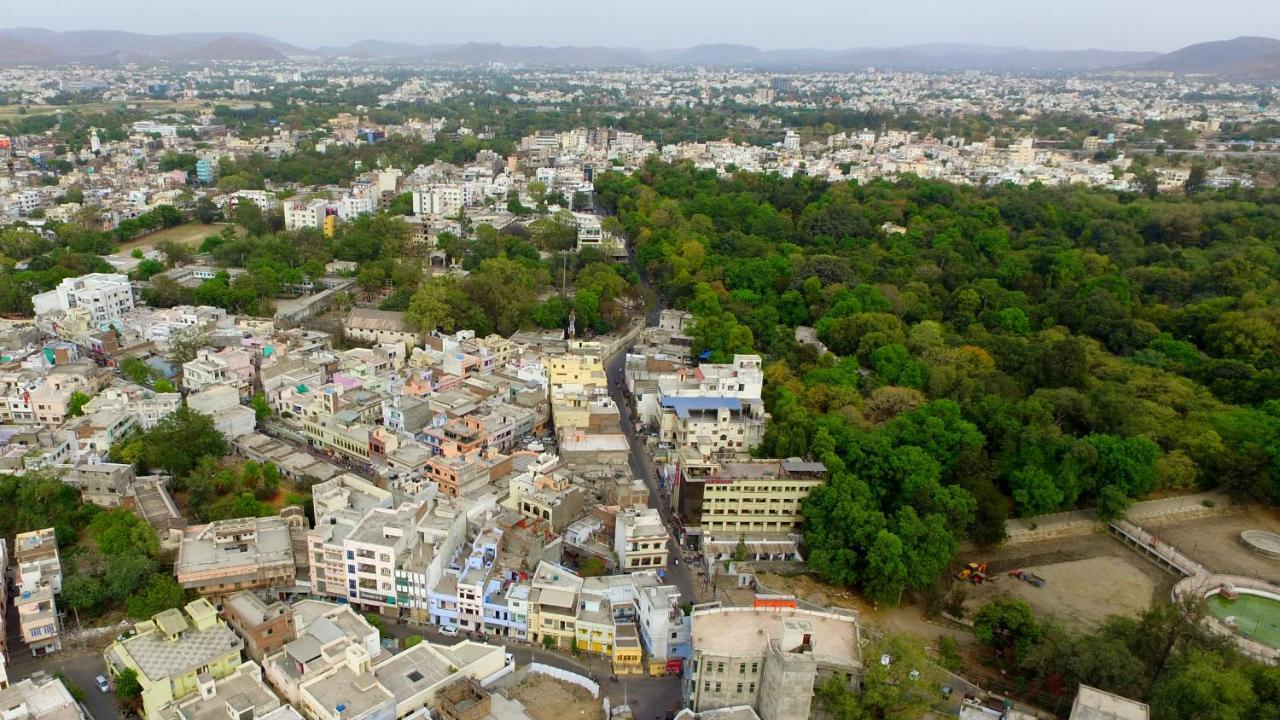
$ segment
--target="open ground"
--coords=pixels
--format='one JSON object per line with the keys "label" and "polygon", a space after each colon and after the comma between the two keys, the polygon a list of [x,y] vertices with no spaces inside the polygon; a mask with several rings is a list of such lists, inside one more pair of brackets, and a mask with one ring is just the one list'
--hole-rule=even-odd
{"label": "open ground", "polygon": [[1256,529],[1280,533],[1280,513],[1273,509],[1250,505],[1243,513],[1219,516],[1164,525],[1149,525],[1145,528],[1206,567],[1212,572],[1248,576],[1280,582],[1280,560],[1268,558],[1251,551],[1240,541],[1240,533],[1245,530]]}
{"label": "open ground", "polygon": [[206,225],[198,222],[192,222],[140,236],[122,244],[119,251],[126,255],[136,248],[141,248],[144,252],[161,242],[169,240],[196,248],[208,237],[219,235],[223,228],[224,224],[210,224]]}

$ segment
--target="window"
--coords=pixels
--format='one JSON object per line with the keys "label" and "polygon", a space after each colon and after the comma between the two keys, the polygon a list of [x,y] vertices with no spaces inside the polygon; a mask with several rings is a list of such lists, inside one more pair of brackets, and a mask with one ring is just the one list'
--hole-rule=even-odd
{"label": "window", "polygon": [[735,692],[740,695],[743,691],[743,683],[739,682],[736,686],[736,690]]}
{"label": "window", "polygon": [[749,690],[747,690],[751,693],[755,693],[756,689],[756,684],[755,682],[751,682],[750,684],[749,682]]}

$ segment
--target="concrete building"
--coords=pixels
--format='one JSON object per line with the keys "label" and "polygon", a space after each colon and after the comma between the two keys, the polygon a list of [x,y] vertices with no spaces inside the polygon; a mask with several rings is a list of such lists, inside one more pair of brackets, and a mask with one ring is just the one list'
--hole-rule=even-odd
{"label": "concrete building", "polygon": [[55,533],[53,527],[17,534],[14,541],[15,581],[16,591],[12,599],[17,610],[20,637],[29,648],[33,656],[41,656],[61,650],[61,631],[55,595],[62,590],[62,571]]}
{"label": "concrete building", "polygon": [[827,470],[821,463],[803,461],[797,458],[782,460],[758,460],[738,462],[704,462],[696,456],[681,455],[677,485],[672,494],[674,508],[686,534],[705,537],[716,535],[736,540],[740,537],[762,536],[785,538],[796,531],[801,520],[800,505],[813,488],[825,481]]}
{"label": "concrete building", "polygon": [[544,562],[539,564],[532,579],[528,608],[528,635],[530,642],[562,648],[572,647],[575,642],[577,618],[577,601],[583,582],[580,576],[559,565]]}
{"label": "concrete building", "polygon": [[342,329],[348,338],[373,343],[394,343],[417,345],[421,343],[422,337],[420,333],[410,327],[403,312],[356,308],[350,312]]}
{"label": "concrete building", "polygon": [[279,591],[294,588],[299,561],[294,556],[291,530],[297,529],[296,520],[274,516],[270,517],[229,519],[189,528],[185,531],[174,566],[174,575],[184,588],[211,595],[219,595],[250,589]]}
{"label": "concrete building", "polygon": [[119,506],[124,498],[132,495],[135,478],[135,465],[122,463],[80,464],[65,472],[61,478],[63,482],[80,490],[83,501],[110,508]]}
{"label": "concrete building", "polygon": [[111,643],[103,653],[108,672],[113,678],[128,667],[134,670],[142,687],[143,716],[148,720],[159,720],[163,717],[161,711],[172,703],[199,691],[208,678],[215,680],[235,673],[241,665],[242,641],[230,627],[217,616],[217,611],[207,599],[201,598],[186,605],[183,610],[169,609],[135,625],[136,635]]}
{"label": "concrete building", "polygon": [[313,600],[300,600],[292,606],[297,637],[266,658],[264,665],[268,681],[289,703],[299,703],[302,686],[346,661],[347,646],[356,646],[367,658],[376,659],[382,655],[378,631],[349,606]]}
{"label": "concrete building", "polygon": [[1149,720],[1150,712],[1148,705],[1111,693],[1081,684],[1072,706],[1069,720]]}
{"label": "concrete building", "polygon": [[852,614],[783,608],[722,607],[715,603],[696,607],[691,615],[693,656],[683,681],[685,700],[693,711],[748,705],[755,709],[763,720],[808,720],[815,687],[835,675],[854,688],[859,687],[863,668],[860,651],[858,622]]}
{"label": "concrete building", "polygon": [[255,431],[256,424],[255,410],[240,403],[240,392],[234,387],[224,384],[208,385],[198,392],[190,394],[187,398],[188,407],[192,410],[211,417],[217,430],[230,440]]}
{"label": "concrete building", "polygon": [[762,443],[768,415],[765,411],[763,402],[760,398],[744,399],[733,397],[691,397],[670,396],[661,398],[658,422],[659,440],[686,451],[696,453],[701,459],[748,457],[750,450]]}
{"label": "concrete building", "polygon": [[282,707],[282,701],[263,683],[262,668],[254,661],[246,661],[229,674],[217,679],[209,675],[200,675],[198,691],[168,705],[160,711],[160,716],[166,720],[257,720]]}
{"label": "concrete building", "polygon": [[73,278],[66,278],[53,290],[32,296],[33,309],[37,315],[55,311],[66,311],[81,309],[87,311],[92,322],[96,324],[117,320],[134,306],[133,289],[127,275],[111,273],[92,273]]}
{"label": "concrete building", "polygon": [[667,563],[669,533],[657,509],[635,507],[620,512],[616,518],[615,527],[614,552],[617,558],[619,572],[629,572],[634,570],[664,568]]}
{"label": "concrete building", "polygon": [[503,504],[525,516],[547,521],[555,531],[560,532],[582,514],[585,502],[583,489],[574,485],[567,476],[557,473],[545,474],[528,471],[511,479],[509,497]]}
{"label": "concrete building", "polygon": [[223,602],[223,615],[229,625],[243,640],[246,652],[253,661],[261,664],[267,656],[273,654],[295,639],[293,609],[281,601],[265,602],[252,592],[240,591],[225,598]]}
{"label": "concrete building", "polygon": [[0,716],[9,720],[87,720],[88,716],[61,680],[55,677],[39,677],[24,679],[11,685],[7,683],[0,691]]}

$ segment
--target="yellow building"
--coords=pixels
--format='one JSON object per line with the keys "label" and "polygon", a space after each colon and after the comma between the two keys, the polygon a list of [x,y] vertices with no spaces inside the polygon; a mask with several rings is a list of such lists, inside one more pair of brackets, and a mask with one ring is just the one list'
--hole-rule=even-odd
{"label": "yellow building", "polygon": [[578,599],[583,583],[582,578],[563,566],[543,561],[539,563],[532,578],[528,607],[528,635],[531,642],[559,648],[572,648],[575,643]]}
{"label": "yellow building", "polygon": [[[617,675],[644,674],[642,649],[636,626],[632,623],[617,623],[615,630],[615,639],[612,660],[613,673]],[[665,673],[665,663],[663,663]]]}
{"label": "yellow building", "polygon": [[827,470],[821,463],[795,460],[764,460],[719,463],[702,461],[697,457],[684,456],[680,465],[681,477],[675,499],[677,512],[686,528],[706,534],[731,535],[778,535],[795,532],[801,521],[800,506],[811,490],[826,481]]}
{"label": "yellow building", "polygon": [[135,625],[136,635],[113,643],[103,652],[107,667],[113,679],[126,669],[134,670],[142,690],[143,717],[147,720],[159,720],[161,711],[170,703],[198,691],[198,677],[205,674],[216,680],[232,674],[240,666],[243,641],[218,615],[213,605],[207,599],[201,598],[185,605],[184,611],[169,609]]}
{"label": "yellow building", "polygon": [[581,352],[572,352],[548,357],[545,362],[549,382],[552,387],[568,384],[575,384],[587,387],[607,387],[607,380],[603,364],[598,348],[583,347]]}
{"label": "yellow building", "polygon": [[583,596],[579,603],[575,627],[575,647],[580,651],[604,655],[612,655],[614,649],[615,627],[611,605],[608,600]]}

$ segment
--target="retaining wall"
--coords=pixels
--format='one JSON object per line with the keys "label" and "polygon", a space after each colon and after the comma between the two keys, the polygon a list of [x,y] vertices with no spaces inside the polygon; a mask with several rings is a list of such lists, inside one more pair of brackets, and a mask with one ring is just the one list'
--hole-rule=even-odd
{"label": "retaining wall", "polygon": [[546,675],[581,687],[591,693],[593,698],[600,698],[600,688],[598,684],[585,676],[563,669],[535,662],[527,666],[530,672]]}

